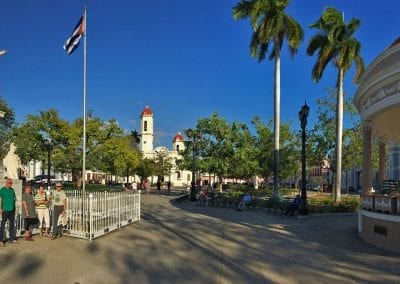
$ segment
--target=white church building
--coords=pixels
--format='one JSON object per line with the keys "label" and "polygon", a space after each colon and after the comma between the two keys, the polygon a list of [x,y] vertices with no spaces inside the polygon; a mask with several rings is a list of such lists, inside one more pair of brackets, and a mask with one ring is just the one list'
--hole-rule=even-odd
{"label": "white church building", "polygon": [[[154,160],[157,156],[157,153],[162,153],[166,158],[167,156],[172,164],[171,171],[168,176],[163,176],[161,182],[167,183],[169,180],[173,186],[188,186],[191,184],[192,176],[192,172],[187,170],[181,170],[176,166],[176,161],[182,157],[179,152],[185,149],[185,140],[180,132],[173,137],[172,142],[172,149],[169,150],[167,147],[163,146],[154,147],[154,114],[147,105],[140,115],[140,123],[141,123],[139,135],[140,136],[139,149],[143,154],[145,158]],[[152,177],[150,182],[157,183],[157,177]]]}

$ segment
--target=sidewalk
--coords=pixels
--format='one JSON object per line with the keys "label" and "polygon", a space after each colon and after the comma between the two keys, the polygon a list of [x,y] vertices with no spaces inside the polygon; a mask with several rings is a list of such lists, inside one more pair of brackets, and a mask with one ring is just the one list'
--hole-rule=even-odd
{"label": "sidewalk", "polygon": [[392,254],[366,244],[357,237],[357,216],[336,214],[313,217],[307,220],[301,220],[293,218],[283,218],[279,215],[248,211],[238,212],[233,209],[210,208],[198,207],[186,200],[171,202],[175,195],[168,195],[163,192],[160,194],[142,195],[142,220],[98,239],[93,242],[65,237],[52,241],[46,238],[35,237],[35,242],[20,240],[18,244],[6,244],[6,248],[0,248],[0,275],[1,283],[136,283],[400,283],[400,256]]}

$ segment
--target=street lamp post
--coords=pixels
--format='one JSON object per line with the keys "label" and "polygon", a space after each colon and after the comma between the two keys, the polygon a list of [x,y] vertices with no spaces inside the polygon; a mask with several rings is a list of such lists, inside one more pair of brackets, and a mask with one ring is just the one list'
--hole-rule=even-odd
{"label": "street lamp post", "polygon": [[196,190],[195,185],[196,177],[195,171],[196,173],[195,155],[196,139],[196,135],[194,130],[192,129],[188,129],[187,133],[188,137],[192,139],[192,177],[190,193],[190,201],[196,201]]}
{"label": "street lamp post", "polygon": [[306,131],[307,119],[309,112],[309,107],[306,103],[304,104],[299,112],[299,119],[301,123],[302,135],[301,134],[302,140],[302,160],[301,158],[302,164],[302,184],[301,193],[302,205],[299,211],[300,216],[301,215],[308,215],[309,211],[307,205],[307,192],[306,185],[307,187],[306,176],[306,157],[305,150],[306,144],[305,146],[306,138]]}
{"label": "street lamp post", "polygon": [[47,173],[47,186],[48,190],[50,190],[51,180],[50,169],[51,171],[51,157],[52,143],[50,139],[46,139],[45,141],[45,145],[48,153]]}

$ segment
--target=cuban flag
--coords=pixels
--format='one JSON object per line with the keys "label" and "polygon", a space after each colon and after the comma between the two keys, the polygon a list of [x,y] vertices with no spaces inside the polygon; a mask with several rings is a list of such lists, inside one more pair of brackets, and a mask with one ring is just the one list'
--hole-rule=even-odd
{"label": "cuban flag", "polygon": [[79,45],[80,40],[83,35],[85,31],[84,22],[84,16],[82,16],[77,24],[74,29],[73,32],[69,38],[68,38],[63,47],[69,56],[72,53]]}

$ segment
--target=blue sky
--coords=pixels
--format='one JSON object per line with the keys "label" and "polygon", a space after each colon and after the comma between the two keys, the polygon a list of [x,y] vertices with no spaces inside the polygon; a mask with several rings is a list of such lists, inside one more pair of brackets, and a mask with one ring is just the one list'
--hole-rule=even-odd
{"label": "blue sky", "polygon": [[[126,131],[139,129],[139,114],[148,104],[155,114],[155,144],[170,147],[172,138],[178,131],[194,126],[199,118],[209,117],[214,111],[229,121],[243,122],[249,125],[253,117],[257,115],[266,121],[273,116],[273,61],[266,60],[261,63],[250,57],[248,45],[251,35],[250,23],[246,20],[236,21],[232,19],[232,8],[239,1],[225,0],[161,0],[143,1],[121,0],[87,0],[87,109],[104,120],[115,118]],[[82,89],[83,57],[83,44],[69,57],[62,47],[83,12],[83,1],[17,0],[0,0],[0,49],[7,49],[8,53],[0,58],[0,94],[15,111],[17,120],[22,123],[28,114],[38,114],[40,110],[57,109],[61,118],[71,121],[83,115]],[[316,118],[315,99],[326,95],[326,89],[335,86],[336,70],[330,65],[325,72],[323,79],[317,84],[311,80],[311,71],[316,59],[305,55],[305,50],[309,40],[315,31],[308,28],[321,14],[326,7],[333,6],[344,12],[346,21],[353,17],[361,19],[361,25],[356,35],[362,44],[362,55],[367,65],[400,35],[400,2],[391,0],[292,0],[287,12],[301,24],[305,33],[305,38],[295,58],[291,59],[288,54],[286,44],[283,48],[281,68],[281,120],[292,124],[293,129],[299,128],[298,112],[306,99],[311,108],[309,120],[312,125]],[[345,92],[352,97],[357,87],[351,83],[354,73],[352,69],[346,74]]]}

